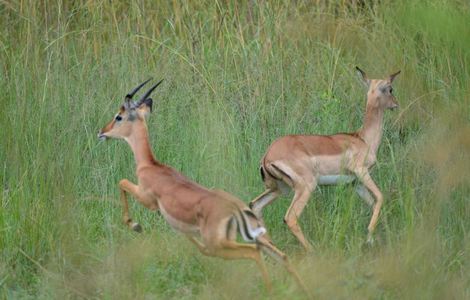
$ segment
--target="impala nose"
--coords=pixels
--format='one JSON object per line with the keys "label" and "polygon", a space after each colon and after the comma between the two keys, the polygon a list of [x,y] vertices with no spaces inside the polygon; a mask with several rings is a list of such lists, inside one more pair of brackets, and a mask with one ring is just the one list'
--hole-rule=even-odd
{"label": "impala nose", "polygon": [[399,107],[399,106],[398,102],[394,101],[392,101],[390,106],[388,107],[392,110],[394,110]]}

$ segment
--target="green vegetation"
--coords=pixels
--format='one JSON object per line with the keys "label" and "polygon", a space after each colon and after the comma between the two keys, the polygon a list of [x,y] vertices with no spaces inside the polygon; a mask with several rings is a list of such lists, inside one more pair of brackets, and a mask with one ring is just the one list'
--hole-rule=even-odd
{"label": "green vegetation", "polygon": [[117,183],[122,177],[135,181],[133,155],[124,141],[97,142],[97,130],[111,119],[129,89],[150,76],[166,81],[154,94],[154,111],[148,122],[155,156],[205,186],[223,188],[248,202],[264,190],[257,168],[265,149],[275,138],[288,133],[332,133],[360,128],[366,95],[353,70],[356,64],[378,79],[401,68],[402,72],[394,86],[401,109],[386,114],[385,132],[373,175],[386,199],[376,232],[380,243],[372,249],[362,248],[371,211],[348,186],[317,189],[301,218],[301,226],[316,250],[307,256],[281,221],[292,196],[288,194],[266,209],[267,226],[278,246],[289,254],[314,295],[320,299],[470,299],[470,87],[470,8],[467,1],[434,0],[422,1],[294,1],[138,1],[0,1],[0,185],[0,298],[208,299],[281,299],[302,297],[295,284],[274,261],[268,264],[276,284],[273,295],[267,295],[254,262],[228,262],[202,256],[192,244],[169,228],[161,217],[132,202],[133,217],[143,225],[144,233],[137,235],[122,225]]}

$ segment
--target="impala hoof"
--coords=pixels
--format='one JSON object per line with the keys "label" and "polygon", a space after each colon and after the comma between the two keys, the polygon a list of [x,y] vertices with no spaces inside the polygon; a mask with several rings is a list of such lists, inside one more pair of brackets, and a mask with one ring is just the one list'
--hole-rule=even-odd
{"label": "impala hoof", "polygon": [[362,250],[365,251],[369,251],[373,249],[377,246],[377,242],[375,238],[371,236],[368,236],[366,241],[362,244]]}
{"label": "impala hoof", "polygon": [[374,237],[370,236],[369,235],[366,241],[366,244],[369,246],[373,246],[375,244],[375,240]]}
{"label": "impala hoof", "polygon": [[131,225],[131,229],[136,232],[141,233],[142,231],[142,229],[141,225],[137,223],[134,223]]}
{"label": "impala hoof", "polygon": [[307,255],[308,254],[314,253],[314,249],[312,245],[308,244],[310,245],[304,246],[304,251]]}

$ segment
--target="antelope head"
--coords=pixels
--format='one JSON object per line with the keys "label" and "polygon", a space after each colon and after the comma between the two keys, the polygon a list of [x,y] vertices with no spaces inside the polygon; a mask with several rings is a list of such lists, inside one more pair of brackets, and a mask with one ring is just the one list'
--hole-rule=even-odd
{"label": "antelope head", "polygon": [[100,130],[97,137],[101,140],[105,140],[108,138],[118,138],[125,139],[130,136],[136,126],[145,125],[145,117],[151,112],[153,101],[149,96],[157,86],[161,84],[163,80],[160,81],[149,89],[138,101],[132,101],[133,96],[147,83],[152,79],[149,79],[142,83],[125,96],[125,100],[118,112],[111,121]]}
{"label": "antelope head", "polygon": [[392,84],[395,78],[401,71],[396,72],[385,79],[369,79],[364,71],[357,67],[356,68],[361,79],[365,85],[368,89],[367,98],[367,106],[370,107],[384,109],[394,109],[398,107],[398,103],[393,93]]}

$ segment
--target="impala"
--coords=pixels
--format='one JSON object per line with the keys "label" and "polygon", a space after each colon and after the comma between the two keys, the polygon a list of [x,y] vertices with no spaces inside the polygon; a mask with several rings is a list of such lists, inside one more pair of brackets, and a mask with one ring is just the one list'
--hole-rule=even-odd
{"label": "impala", "polygon": [[[375,164],[377,151],[381,141],[383,128],[383,115],[385,110],[397,108],[398,104],[393,94],[392,84],[399,71],[382,80],[369,79],[363,71],[356,67],[361,78],[368,89],[366,109],[362,128],[356,132],[350,133],[341,133],[330,135],[289,135],[281,137],[271,144],[261,161],[260,172],[266,188],[264,192],[252,201],[249,206],[262,223],[262,208],[271,203],[284,191],[289,188],[294,189],[294,197],[283,220],[307,251],[312,248],[304,236],[298,223],[298,219],[306,205],[312,193],[318,185],[331,185],[351,182],[357,179],[356,192],[363,199],[373,208],[368,230],[367,243],[373,243],[373,233],[376,226],[383,200],[381,192],[369,174],[369,169]],[[371,196],[370,192],[374,195],[375,199]]]}
{"label": "impala", "polygon": [[[152,87],[136,102],[132,101],[133,97],[150,79],[138,86],[125,97],[124,103],[114,117],[98,134],[99,139],[115,138],[124,139],[130,146],[134,154],[136,163],[137,185],[124,178],[119,182],[120,194],[123,207],[123,222],[132,229],[136,231],[141,231],[141,226],[132,220],[129,214],[127,194],[130,194],[145,207],[153,211],[159,210],[170,226],[186,235],[204,255],[220,257],[224,259],[250,259],[255,261],[260,269],[267,288],[271,290],[271,284],[265,264],[261,255],[262,251],[281,262],[302,288],[306,291],[305,287],[297,274],[290,264],[286,255],[275,247],[265,234],[266,230],[251,210],[243,201],[221,190],[210,190],[192,181],[174,169],[156,160],[150,148],[146,117],[151,112],[153,100],[149,97],[152,92],[162,81]],[[249,243],[240,243],[236,241],[237,232]]]}

